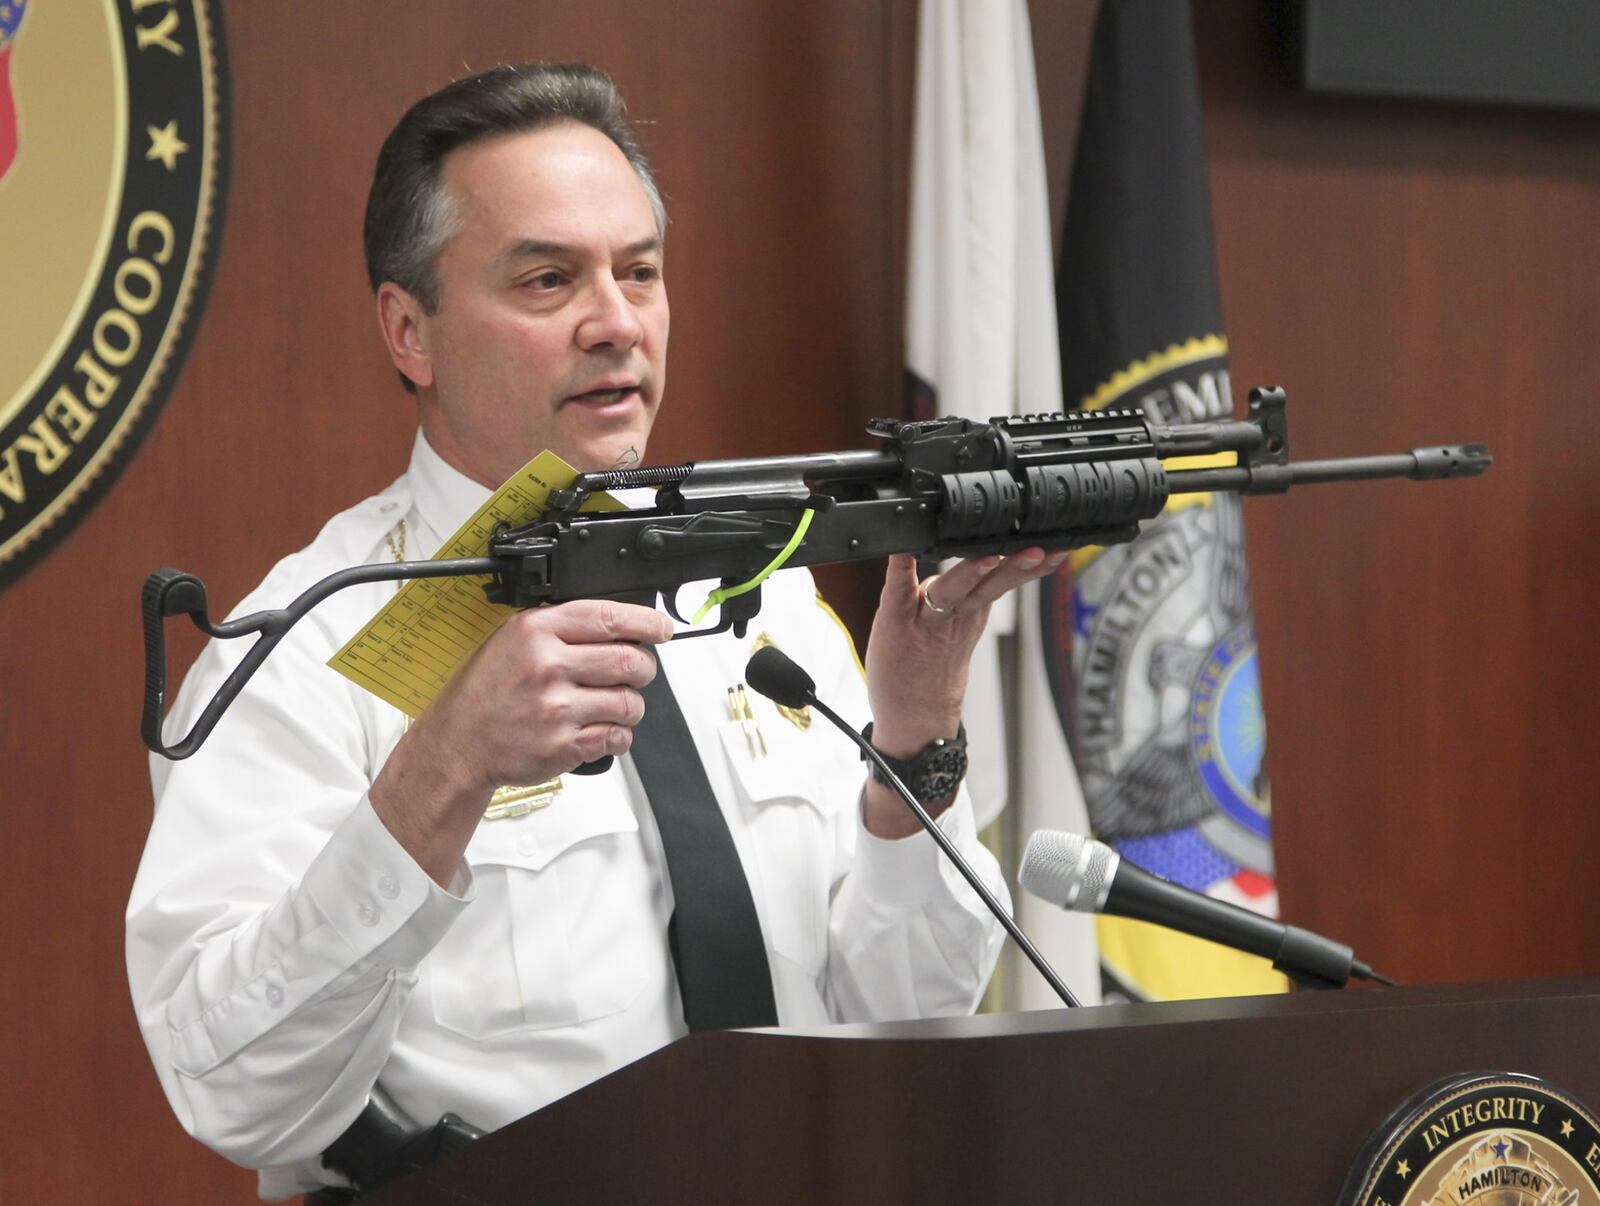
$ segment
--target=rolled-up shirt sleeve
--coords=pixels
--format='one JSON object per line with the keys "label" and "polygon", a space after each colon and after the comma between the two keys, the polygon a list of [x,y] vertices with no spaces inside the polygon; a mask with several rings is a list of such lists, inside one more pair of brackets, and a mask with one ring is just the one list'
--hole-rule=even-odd
{"label": "rolled-up shirt sleeve", "polygon": [[[325,626],[306,620],[275,650],[199,752],[185,762],[151,761],[157,810],[126,918],[128,970],[139,1023],[169,1100],[188,1131],[229,1158],[253,1168],[294,1162],[318,1155],[355,1118],[386,1059],[420,961],[443,936],[471,896],[470,874],[463,865],[447,891],[434,883],[384,827],[367,800],[374,735],[348,694],[353,688],[323,664],[337,642]],[[193,669],[169,724],[169,733],[188,726],[242,652],[213,642]]]}
{"label": "rolled-up shirt sleeve", "polygon": [[[835,881],[828,925],[827,994],[829,1011],[837,1021],[870,1021],[971,1014],[979,1004],[1003,945],[1005,930],[925,831],[901,839],[882,839],[868,832],[862,820],[860,795],[866,776],[864,764],[847,762],[829,775],[831,791],[850,798],[836,813]],[[813,631],[808,644],[820,695],[859,729],[870,716],[865,681],[848,636],[830,611],[819,605],[809,623]],[[978,838],[971,798],[964,785],[936,823],[1008,912],[1011,900],[996,859]]]}
{"label": "rolled-up shirt sleeve", "polygon": [[[893,841],[877,838],[860,825],[857,835],[855,865],[838,887],[830,917],[830,981],[834,1008],[840,1020],[888,1020],[917,1017],[960,1016],[972,1013],[980,1001],[1003,944],[1004,930],[926,832]],[[977,839],[970,800],[962,796],[936,822],[1004,907],[1010,908],[1009,895],[992,854]]]}

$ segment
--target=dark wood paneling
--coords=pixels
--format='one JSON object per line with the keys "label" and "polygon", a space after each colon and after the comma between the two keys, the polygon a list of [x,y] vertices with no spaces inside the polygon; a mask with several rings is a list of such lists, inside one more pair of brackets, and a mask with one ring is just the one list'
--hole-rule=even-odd
{"label": "dark wood paneling", "polygon": [[[309,541],[325,517],[388,483],[404,466],[414,425],[410,405],[380,349],[360,255],[360,216],[378,142],[416,96],[470,70],[525,57],[593,60],[619,78],[657,165],[671,211],[668,274],[676,318],[667,405],[652,460],[858,446],[861,418],[898,408],[898,300],[890,293],[891,242],[888,9],[841,0],[813,4],[448,2],[430,5],[242,1],[224,5],[233,88],[233,172],[216,282],[180,383],[148,440],[114,489],[61,547],[0,598],[0,679],[6,686],[5,764],[9,790],[0,830],[11,866],[2,914],[9,973],[0,992],[7,1134],[14,1138],[0,1173],[0,1197],[8,1201],[254,1201],[253,1180],[185,1137],[161,1095],[133,1022],[123,968],[121,918],[150,816],[148,780],[137,732],[142,650],[136,604],[143,576],[163,563],[199,572],[219,609],[230,608],[274,560]],[[858,571],[829,577],[843,610],[858,621],[870,613],[873,577]],[[179,642],[185,665],[199,644]]]}
{"label": "dark wood paneling", "polygon": [[1498,459],[1481,482],[1341,486],[1246,505],[1270,740],[1280,884],[1285,915],[1344,937],[1375,964],[1413,981],[1593,971],[1600,948],[1600,914],[1592,907],[1600,823],[1593,801],[1600,761],[1592,734],[1600,717],[1600,646],[1587,611],[1600,539],[1600,495],[1590,473],[1600,442],[1589,412],[1600,387],[1596,290],[1600,262],[1600,122],[1593,115],[1306,98],[1294,89],[1258,0],[1196,5],[1223,293],[1236,390],[1267,381],[1288,387],[1297,456],[1359,453],[1471,438],[1488,441]]}
{"label": "dark wood paneling", "polygon": [[[1349,940],[1371,962],[1409,980],[1494,978],[1595,970],[1600,921],[1586,894],[1600,850],[1600,814],[1590,805],[1600,760],[1590,739],[1599,710],[1600,646],[1586,612],[1600,498],[1587,473],[1600,441],[1587,410],[1600,385],[1595,287],[1600,263],[1600,121],[1594,115],[1305,97],[1292,84],[1288,44],[1269,0],[1212,0],[1194,6],[1223,298],[1236,395],[1259,383],[1288,387],[1297,457],[1355,454],[1476,438],[1491,444],[1498,464],[1481,482],[1330,487],[1246,504],[1269,736],[1280,888],[1285,916]],[[1093,2],[1035,8],[1034,14],[1053,211],[1060,223]]]}
{"label": "dark wood paneling", "polygon": [[[616,73],[644,127],[673,212],[668,264],[676,321],[670,394],[652,460],[856,445],[860,418],[896,407],[914,0],[797,4],[451,2],[425,7],[234,0],[226,8],[234,92],[234,174],[216,284],[181,384],[132,467],[68,541],[0,599],[0,673],[8,701],[1,748],[11,791],[0,829],[12,868],[4,899],[5,1132],[16,1137],[0,1175],[6,1201],[252,1201],[252,1180],[181,1135],[135,1034],[122,968],[121,915],[150,814],[146,773],[135,735],[141,672],[136,590],[158,563],[195,569],[227,608],[275,558],[305,543],[328,514],[384,484],[403,466],[412,417],[376,340],[359,255],[360,208],[378,140],[416,94],[467,70],[522,57],[585,57]],[[1270,726],[1283,906],[1294,919],[1351,939],[1368,959],[1412,980],[1592,971],[1600,921],[1588,905],[1600,820],[1590,803],[1600,655],[1583,607],[1596,538],[1589,402],[1597,392],[1596,229],[1600,229],[1600,134],[1593,118],[1304,99],[1287,86],[1256,0],[1197,4],[1224,299],[1237,385],[1270,380],[1289,386],[1301,455],[1381,450],[1445,438],[1487,438],[1500,462],[1482,483],[1348,487],[1247,506]],[[1059,218],[1093,4],[1033,5],[1054,206]],[[871,611],[870,573],[830,576],[845,611],[858,625]]]}

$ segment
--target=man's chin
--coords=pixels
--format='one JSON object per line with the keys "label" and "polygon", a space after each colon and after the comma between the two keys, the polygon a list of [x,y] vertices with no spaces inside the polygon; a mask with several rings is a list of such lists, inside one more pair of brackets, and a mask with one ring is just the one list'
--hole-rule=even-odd
{"label": "man's chin", "polygon": [[555,435],[566,449],[557,448],[569,462],[584,472],[596,472],[628,467],[642,460],[646,441],[653,425],[655,405],[643,392],[635,390],[612,402],[598,405],[569,399],[557,408]]}
{"label": "man's chin", "polygon": [[645,438],[643,434],[619,435],[600,440],[576,441],[568,443],[565,449],[557,448],[557,452],[570,464],[581,472],[599,472],[634,467],[642,462],[645,450]]}
{"label": "man's chin", "polygon": [[554,449],[576,468],[583,472],[597,472],[631,467],[642,462],[651,425],[647,422],[636,422],[604,430],[566,430],[556,433],[562,444]]}

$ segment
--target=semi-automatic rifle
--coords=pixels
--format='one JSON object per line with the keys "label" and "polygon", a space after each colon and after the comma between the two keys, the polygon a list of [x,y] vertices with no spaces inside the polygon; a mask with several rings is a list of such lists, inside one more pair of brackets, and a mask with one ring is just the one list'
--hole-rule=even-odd
{"label": "semi-automatic rifle", "polygon": [[[329,575],[284,607],[214,624],[208,616],[205,586],[196,576],[170,569],[156,570],[142,589],[147,671],[142,736],[149,749],[175,760],[192,755],[277,641],[319,602],[344,587],[375,581],[486,575],[488,600],[522,609],[586,598],[654,602],[658,594],[677,619],[676,588],[694,581],[720,579],[716,622],[675,636],[680,639],[731,630],[741,638],[760,609],[760,581],[771,569],[912,554],[932,558],[985,556],[1039,547],[1050,551],[1131,542],[1174,494],[1210,492],[1268,494],[1311,483],[1394,477],[1425,480],[1481,475],[1493,461],[1483,444],[1431,447],[1390,455],[1290,463],[1284,391],[1253,389],[1247,419],[1164,425],[1129,409],[969,420],[872,421],[866,430],[880,442],[873,450],[722,460],[581,474],[568,489],[552,492],[549,510],[534,522],[495,531],[486,557],[360,565]],[[259,636],[184,738],[169,747],[161,736],[165,691],[164,619],[185,614],[214,639]],[[616,512],[582,512],[583,503],[599,492],[654,488],[654,505]],[[1236,454],[1233,465],[1167,469],[1164,459]]]}

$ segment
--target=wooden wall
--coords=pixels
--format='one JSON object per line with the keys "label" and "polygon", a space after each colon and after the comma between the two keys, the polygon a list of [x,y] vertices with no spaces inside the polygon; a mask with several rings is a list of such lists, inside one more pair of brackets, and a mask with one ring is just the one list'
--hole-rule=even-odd
{"label": "wooden wall", "polygon": [[[376,145],[410,99],[454,76],[505,59],[572,56],[601,64],[625,84],[673,209],[667,268],[675,312],[671,385],[652,460],[855,446],[861,418],[896,406],[914,0],[790,3],[456,0],[430,5],[232,0],[223,6],[232,79],[232,176],[216,281],[180,385],[130,469],[66,543],[0,597],[5,876],[1,1064],[7,1073],[0,1197],[8,1201],[253,1201],[253,1179],[188,1140],[167,1110],[135,1029],[123,971],[121,917],[150,813],[144,760],[136,737],[140,687],[139,583],[158,564],[195,570],[225,608],[333,512],[387,483],[403,466],[413,423],[375,335],[358,246],[361,208]],[[1500,462],[1481,484],[1352,487],[1247,507],[1267,694],[1283,904],[1294,920],[1347,937],[1372,961],[1414,981],[1592,971],[1600,933],[1591,887],[1600,829],[1589,800],[1600,653],[1580,602],[1597,539],[1587,406],[1600,389],[1594,304],[1600,125],[1585,117],[1306,100],[1285,83],[1257,0],[1197,5],[1224,297],[1236,383],[1283,382],[1301,455],[1384,450],[1447,438],[1488,439]],[[1034,4],[1045,119],[1059,211],[1093,4]],[[871,609],[870,574],[841,572],[827,582],[858,626]]]}
{"label": "wooden wall", "polygon": [[1338,487],[1245,504],[1262,658],[1283,911],[1301,924],[1340,935],[1373,963],[1408,981],[1485,979],[1599,971],[1600,755],[1600,646],[1587,603],[1600,550],[1600,432],[1588,414],[1600,389],[1600,115],[1310,98],[1293,89],[1258,3],[1196,4],[1223,299],[1235,386],[1279,382],[1288,388],[1297,456],[1338,455],[1475,439],[1489,443],[1497,463],[1479,482]]}

